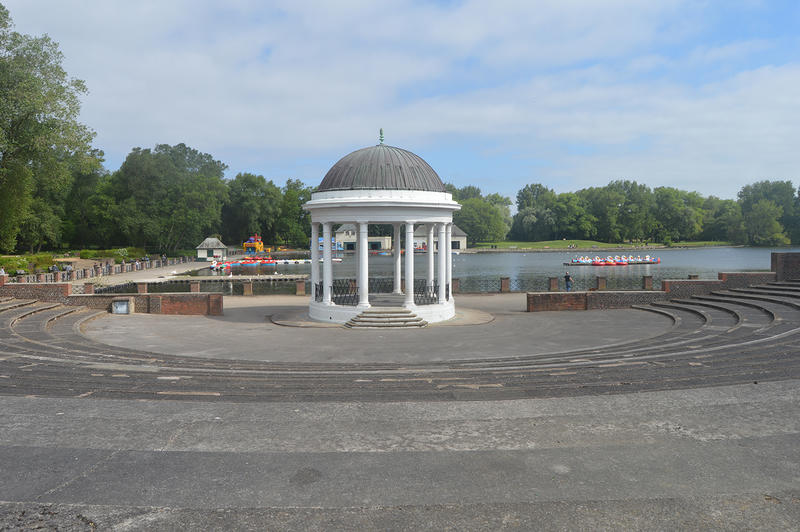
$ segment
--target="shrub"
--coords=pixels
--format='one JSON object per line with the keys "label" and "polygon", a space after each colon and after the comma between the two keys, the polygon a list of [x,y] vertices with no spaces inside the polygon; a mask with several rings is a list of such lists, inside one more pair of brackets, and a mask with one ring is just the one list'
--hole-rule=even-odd
{"label": "shrub", "polygon": [[24,257],[16,256],[7,256],[5,257],[0,257],[0,267],[2,267],[8,275],[14,275],[18,270],[28,272],[28,261]]}

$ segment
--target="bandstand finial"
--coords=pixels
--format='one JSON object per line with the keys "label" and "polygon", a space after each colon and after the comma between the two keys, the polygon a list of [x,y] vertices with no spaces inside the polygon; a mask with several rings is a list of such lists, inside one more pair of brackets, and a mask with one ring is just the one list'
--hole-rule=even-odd
{"label": "bandstand finial", "polygon": [[380,144],[383,144],[384,142],[384,137],[383,128],[380,128],[379,133],[379,140]]}

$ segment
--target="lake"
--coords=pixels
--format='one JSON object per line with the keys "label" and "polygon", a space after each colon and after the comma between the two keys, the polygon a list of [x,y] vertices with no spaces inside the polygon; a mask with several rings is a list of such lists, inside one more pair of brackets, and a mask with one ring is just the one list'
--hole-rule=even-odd
{"label": "lake", "polygon": [[[717,247],[713,248],[687,248],[652,250],[647,252],[662,259],[661,265],[599,266],[564,266],[563,263],[583,254],[604,256],[620,252],[589,252],[585,251],[493,253],[462,253],[453,257],[453,277],[460,279],[461,291],[499,291],[499,277],[510,277],[512,290],[547,290],[548,277],[562,277],[567,270],[573,278],[575,291],[594,287],[596,275],[606,276],[608,289],[640,289],[642,276],[652,275],[655,289],[659,289],[662,279],[684,279],[691,274],[696,274],[702,279],[716,279],[718,272],[770,270],[770,252],[800,252],[800,248]],[[310,264],[236,268],[233,274],[271,273],[276,270],[281,273],[310,273]],[[370,255],[369,260],[370,277],[391,277],[393,273],[393,256]],[[333,264],[334,278],[355,278],[355,255],[343,255],[343,262]],[[427,270],[427,256],[418,253],[415,257],[415,272],[417,278],[425,277]],[[634,256],[640,253],[631,251]],[[203,274],[209,274],[204,268]]]}

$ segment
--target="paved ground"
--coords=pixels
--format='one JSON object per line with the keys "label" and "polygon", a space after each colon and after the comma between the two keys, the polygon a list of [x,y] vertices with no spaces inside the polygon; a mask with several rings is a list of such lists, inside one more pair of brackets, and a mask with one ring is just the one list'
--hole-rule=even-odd
{"label": "paved ground", "polygon": [[72,285],[81,285],[89,282],[101,285],[113,285],[122,284],[130,282],[155,282],[162,281],[171,277],[204,267],[204,263],[196,262],[190,262],[155,268],[129,272],[105,276],[94,277],[73,281]]}
{"label": "paved ground", "polygon": [[90,322],[83,329],[89,337],[108,344],[168,354],[230,359],[293,362],[418,362],[531,355],[607,345],[640,339],[644,345],[648,338],[664,332],[673,324],[665,316],[638,310],[614,310],[599,312],[554,312],[524,313],[525,294],[483,295],[464,295],[457,298],[458,315],[454,320],[420,330],[354,330],[307,321],[307,298],[294,296],[226,297],[224,301],[225,315],[220,317],[190,316],[166,316],[138,314],[128,316],[108,315]]}
{"label": "paved ground", "polygon": [[0,522],[11,530],[43,525],[64,530],[91,530],[90,522],[102,529],[131,530],[529,530],[533,529],[652,530],[797,530],[800,522],[799,381],[626,395],[512,401],[436,403],[328,403],[232,404],[0,397],[0,465],[5,481],[0,487]]}
{"label": "paved ground", "polygon": [[[189,382],[194,393],[221,377],[216,374],[180,376],[172,369],[137,375],[132,367],[119,372],[89,369],[105,376],[88,383],[97,393],[83,392],[82,370],[65,363],[60,373],[30,355],[22,366],[7,354],[7,371],[18,368],[50,381],[76,379],[71,397],[0,395],[0,475],[7,481],[0,483],[0,528],[79,530],[530,530],[534,529],[591,530],[800,530],[800,379],[720,386],[732,369],[709,358],[658,359],[650,369],[614,363],[594,370],[541,373],[552,397],[574,377],[584,386],[610,372],[633,381],[636,371],[663,380],[665,388],[683,372],[697,371],[688,388],[602,396],[585,387],[576,396],[506,400],[455,400],[361,401],[355,380],[343,400],[321,401],[242,402],[205,400],[93,399],[101,392],[148,390],[155,383]],[[90,322],[90,333],[119,344],[162,353],[263,360],[366,362],[379,358],[404,363],[546,353],[654,336],[670,328],[665,317],[640,311],[522,314],[523,296],[459,296],[462,325],[438,326],[416,331],[368,331],[276,325],[272,320],[298,322],[304,301],[295,297],[225,298],[225,317],[109,316]],[[773,347],[782,361],[798,355],[796,344]],[[287,391],[303,376],[285,375]],[[233,384],[250,387],[245,372]]]}

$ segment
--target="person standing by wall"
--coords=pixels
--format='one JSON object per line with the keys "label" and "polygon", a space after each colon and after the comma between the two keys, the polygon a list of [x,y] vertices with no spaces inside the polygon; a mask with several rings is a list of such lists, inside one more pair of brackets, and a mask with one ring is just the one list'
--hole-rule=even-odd
{"label": "person standing by wall", "polygon": [[572,279],[569,273],[570,272],[566,272],[564,277],[566,292],[570,292],[572,288]]}

